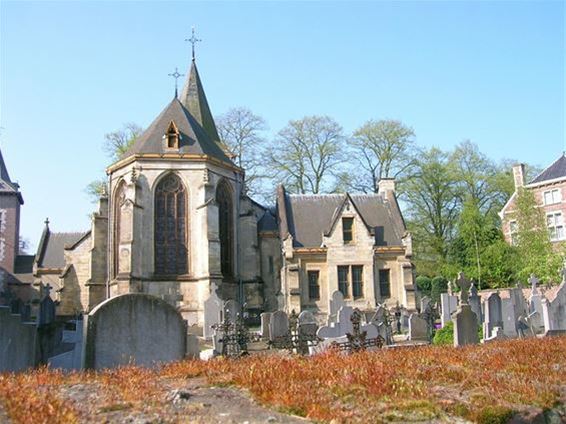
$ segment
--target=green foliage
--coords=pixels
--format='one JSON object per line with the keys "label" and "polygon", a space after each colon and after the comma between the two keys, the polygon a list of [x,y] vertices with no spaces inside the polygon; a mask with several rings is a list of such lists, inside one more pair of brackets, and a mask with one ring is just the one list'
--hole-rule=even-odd
{"label": "green foliage", "polygon": [[[503,240],[497,240],[484,248],[480,255],[482,267],[482,283],[491,288],[500,288],[512,286],[517,280],[517,271],[519,268],[519,255],[517,249]],[[482,284],[481,288],[486,288]]]}
{"label": "green foliage", "polygon": [[437,330],[432,341],[433,345],[453,345],[454,339],[454,326],[452,321],[450,321],[441,329]]}
{"label": "green foliage", "polygon": [[538,207],[534,194],[531,190],[519,189],[516,201],[516,212],[514,216],[517,222],[518,227],[517,236],[517,249],[519,257],[520,269],[518,273],[518,278],[524,281],[528,279],[529,275],[534,274],[542,281],[559,281],[559,270],[562,264],[562,258],[560,254],[554,251],[552,245],[546,225],[546,219],[543,210]]}
{"label": "green foliage", "polygon": [[432,302],[440,303],[440,294],[447,292],[448,287],[448,283],[447,279],[441,276],[437,276],[432,279],[431,284],[431,298]]}
{"label": "green foliage", "polygon": [[100,197],[106,190],[107,193],[107,184],[106,180],[100,179],[101,180],[96,180],[89,183],[85,189],[85,191],[90,199],[92,203],[96,203]]}
{"label": "green foliage", "polygon": [[478,424],[507,424],[514,414],[513,410],[503,406],[495,405],[491,405],[483,406],[482,406],[476,420]]}
{"label": "green foliage", "polygon": [[417,277],[415,281],[418,288],[424,295],[430,296],[432,285],[432,279],[426,276],[422,275]]}

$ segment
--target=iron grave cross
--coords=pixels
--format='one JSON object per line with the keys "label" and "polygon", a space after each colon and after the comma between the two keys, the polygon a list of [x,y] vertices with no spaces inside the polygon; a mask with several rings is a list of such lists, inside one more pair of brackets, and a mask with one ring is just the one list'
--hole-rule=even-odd
{"label": "iron grave cross", "polygon": [[195,58],[195,45],[197,42],[201,42],[202,40],[197,38],[195,34],[195,29],[196,28],[192,27],[192,34],[190,38],[184,40],[190,42],[192,45],[192,59],[194,62]]}
{"label": "iron grave cross", "polygon": [[462,304],[467,304],[469,295],[468,291],[470,288],[470,281],[467,280],[464,274],[465,273],[460,272],[456,281],[456,283],[460,288],[461,289],[460,294],[460,300]]}
{"label": "iron grave cross", "polygon": [[178,78],[182,76],[184,76],[184,74],[180,74],[178,71],[178,68],[176,66],[175,71],[176,72],[170,73],[167,75],[170,76],[174,78],[175,80],[175,97],[179,96],[178,95]]}

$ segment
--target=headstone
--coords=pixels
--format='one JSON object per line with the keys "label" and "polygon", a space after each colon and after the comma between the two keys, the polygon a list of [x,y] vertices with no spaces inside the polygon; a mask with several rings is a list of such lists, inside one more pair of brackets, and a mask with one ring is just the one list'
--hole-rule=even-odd
{"label": "headstone", "polygon": [[495,326],[490,337],[486,339],[483,341],[488,343],[490,342],[504,340],[508,338],[504,333],[504,331],[502,328]]}
{"label": "headstone", "polygon": [[231,322],[235,322],[241,311],[240,310],[240,306],[236,300],[231,299],[227,301],[226,301],[223,306],[223,313],[228,312]]}
{"label": "headstone", "polygon": [[518,336],[517,331],[517,318],[515,314],[515,309],[514,304],[512,298],[506,298],[502,299],[501,298],[502,312],[503,327],[502,329],[506,337],[512,338],[516,338]]}
{"label": "headstone", "polygon": [[313,323],[317,324],[317,321],[315,317],[312,313],[312,312],[311,312],[307,310],[303,311],[299,314],[298,318],[299,326],[300,324]]}
{"label": "headstone", "polygon": [[110,298],[96,306],[85,318],[85,338],[84,349],[85,367],[95,369],[111,368],[123,365],[132,364],[143,366],[153,366],[159,363],[174,361],[184,359],[187,346],[186,342],[187,330],[186,322],[176,308],[159,298],[145,294],[125,294]]}
{"label": "headstone", "polygon": [[277,311],[272,314],[269,325],[269,340],[274,341],[277,337],[281,337],[286,336],[289,332],[289,322],[287,314],[283,311]]}
{"label": "headstone", "polygon": [[187,334],[186,347],[186,357],[192,359],[199,359],[200,357],[200,350],[199,341],[197,336],[192,334]]}
{"label": "headstone", "polygon": [[531,318],[532,327],[537,334],[544,331],[543,313],[542,306],[542,296],[537,286],[540,281],[533,275],[529,278],[529,282],[531,285],[531,293],[529,299],[529,314]]}
{"label": "headstone", "polygon": [[485,314],[483,331],[484,339],[490,338],[492,336],[492,332],[495,327],[503,328],[502,307],[501,297],[498,292],[492,292],[489,296],[484,303]]}
{"label": "headstone", "polygon": [[[323,326],[318,329],[317,336],[324,339],[337,339],[341,338],[347,334],[353,332],[353,325],[351,319],[354,309],[348,306],[343,306],[338,313],[338,321],[328,326]],[[361,325],[360,330],[367,332],[367,337],[376,337],[381,334],[378,326],[373,323]]]}
{"label": "headstone", "polygon": [[465,277],[463,273],[459,273],[456,283],[460,288],[460,304],[457,309],[452,318],[454,325],[454,346],[456,347],[471,344],[476,344],[479,342],[478,333],[478,322],[476,314],[472,310],[469,304],[468,291],[472,285],[470,283]]}
{"label": "headstone", "polygon": [[216,286],[213,284],[211,288],[211,292],[209,298],[204,302],[203,307],[204,311],[203,328],[203,334],[204,338],[209,339],[213,337],[214,331],[212,328],[213,325],[222,322],[222,300],[218,296],[216,292]]}
{"label": "headstone", "polygon": [[479,324],[483,323],[483,317],[481,303],[481,298],[478,293],[475,283],[471,283],[470,292],[468,302],[473,312],[476,314]]}
{"label": "headstone", "polygon": [[40,301],[39,309],[38,326],[44,326],[52,323],[55,321],[56,307],[54,302],[51,297],[47,295]]}
{"label": "headstone", "polygon": [[543,320],[545,329],[545,333],[552,331],[566,330],[566,282],[563,281],[558,288],[554,299],[551,301],[545,298],[542,302],[542,306]]}
{"label": "headstone", "polygon": [[329,308],[328,323],[336,322],[338,317],[338,311],[345,305],[343,293],[337,290],[333,292],[330,298],[329,303]]}
{"label": "headstone", "polygon": [[261,324],[261,335],[262,339],[266,340],[269,339],[269,324],[271,319],[272,313],[270,312],[265,312],[260,314]]}
{"label": "headstone", "polygon": [[428,340],[428,326],[427,321],[417,314],[412,313],[409,318],[409,340],[414,341],[423,341]]}
{"label": "headstone", "polygon": [[457,305],[457,297],[446,293],[441,293],[441,326],[444,327],[451,319],[451,314],[456,311]]}
{"label": "headstone", "polygon": [[423,296],[420,303],[420,310],[422,314],[427,308],[431,301],[431,298],[427,296]]}
{"label": "headstone", "polygon": [[49,358],[47,362],[50,368],[56,368],[69,371],[74,370],[79,370],[83,368],[82,359],[82,354],[84,338],[83,339],[84,324],[83,320],[70,321],[75,325],[75,330],[64,330],[62,336],[62,342],[75,345],[71,350]]}

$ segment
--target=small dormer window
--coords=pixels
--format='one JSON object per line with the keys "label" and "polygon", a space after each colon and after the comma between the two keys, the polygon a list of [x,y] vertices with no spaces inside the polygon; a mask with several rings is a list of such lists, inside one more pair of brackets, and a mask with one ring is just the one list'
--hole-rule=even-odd
{"label": "small dormer window", "polygon": [[174,121],[171,121],[167,130],[166,135],[165,133],[166,148],[171,149],[178,149],[179,147],[179,132],[176,125],[175,125]]}
{"label": "small dormer window", "polygon": [[344,244],[348,244],[353,242],[353,227],[354,219],[350,217],[343,217],[342,220],[343,240]]}

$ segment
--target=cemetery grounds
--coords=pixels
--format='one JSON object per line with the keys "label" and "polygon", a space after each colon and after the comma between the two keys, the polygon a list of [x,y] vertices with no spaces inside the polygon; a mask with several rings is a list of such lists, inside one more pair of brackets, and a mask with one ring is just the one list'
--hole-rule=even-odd
{"label": "cemetery grounds", "polygon": [[249,422],[330,422],[335,423],[364,422],[458,422],[505,423],[514,418],[518,422],[566,422],[566,336],[557,337],[520,339],[454,348],[450,346],[425,346],[393,348],[347,354],[330,351],[311,357],[301,357],[278,351],[269,351],[235,359],[217,358],[209,361],[187,360],[152,369],[129,366],[101,372],[75,372],[66,374],[44,368],[24,373],[0,375],[0,422],[27,423],[125,422],[182,423]]}

